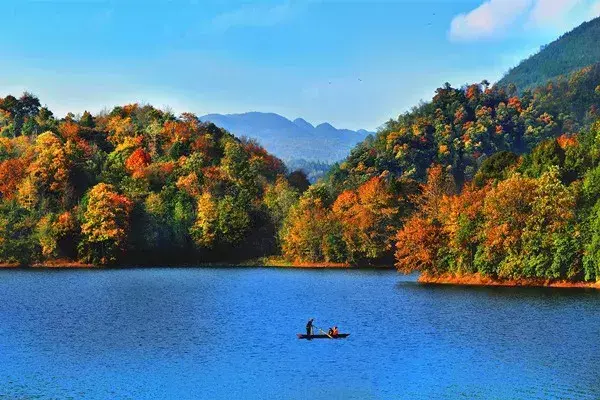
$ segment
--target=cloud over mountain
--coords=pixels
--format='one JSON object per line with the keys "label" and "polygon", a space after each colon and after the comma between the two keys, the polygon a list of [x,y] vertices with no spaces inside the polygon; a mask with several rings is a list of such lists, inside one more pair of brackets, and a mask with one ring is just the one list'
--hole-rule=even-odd
{"label": "cloud over mountain", "polygon": [[598,16],[600,12],[600,2],[587,0],[486,0],[481,5],[470,11],[456,15],[452,20],[449,33],[450,39],[454,41],[473,41],[485,39],[495,39],[503,37],[508,30],[523,29],[544,29],[556,27],[563,29],[565,24],[578,24],[585,20]]}

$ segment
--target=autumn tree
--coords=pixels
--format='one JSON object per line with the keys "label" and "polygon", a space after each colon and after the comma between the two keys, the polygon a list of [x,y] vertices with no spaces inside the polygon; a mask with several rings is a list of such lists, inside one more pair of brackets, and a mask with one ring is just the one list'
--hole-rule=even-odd
{"label": "autumn tree", "polygon": [[80,246],[80,255],[85,261],[103,265],[116,263],[122,256],[126,246],[129,229],[129,218],[132,207],[131,201],[125,197],[117,193],[111,185],[100,183],[92,188],[88,194],[81,229],[83,237]]}
{"label": "autumn tree", "polygon": [[139,178],[144,177],[146,173],[146,169],[151,162],[151,157],[143,148],[138,148],[132,152],[125,162],[125,166],[134,178]]}
{"label": "autumn tree", "polygon": [[330,211],[324,206],[322,198],[311,196],[311,192],[307,192],[296,205],[292,207],[280,233],[283,255],[288,259],[295,262],[341,262],[346,261],[347,257],[341,226],[332,215]]}
{"label": "autumn tree", "polygon": [[26,164],[22,158],[12,158],[4,161],[0,161],[0,198],[5,199],[11,199],[16,195],[19,185],[26,175]]}
{"label": "autumn tree", "polygon": [[481,243],[481,235],[482,225],[484,221],[483,210],[484,202],[490,186],[479,188],[470,182],[463,189],[461,193],[444,197],[441,206],[441,214],[440,219],[444,239],[447,240],[445,249],[439,255],[444,258],[445,266],[450,273],[461,274],[478,272],[475,267],[474,261],[477,250]]}
{"label": "autumn tree", "polygon": [[346,191],[340,194],[334,203],[332,209],[334,215],[341,223],[343,230],[343,235],[350,261],[356,261],[362,259],[376,260],[386,254],[391,248],[391,241],[398,211],[397,203],[386,182],[384,177],[374,177],[362,185],[355,191]]}
{"label": "autumn tree", "polygon": [[72,160],[71,158],[72,148],[68,145],[63,144],[59,138],[51,132],[45,132],[37,138],[33,150],[35,155],[33,160],[28,169],[29,178],[37,193],[41,200],[47,199],[53,201],[58,201],[64,205],[70,195],[69,180],[70,170],[72,166]]}
{"label": "autumn tree", "polygon": [[407,272],[415,271],[440,272],[441,268],[440,261],[440,250],[446,246],[448,238],[442,227],[443,213],[443,206],[447,196],[454,193],[455,187],[452,177],[441,166],[437,165],[429,168],[427,182],[421,186],[419,195],[414,197],[414,202],[416,206],[416,211],[405,223],[396,235],[396,249],[395,254],[396,266],[400,271]]}

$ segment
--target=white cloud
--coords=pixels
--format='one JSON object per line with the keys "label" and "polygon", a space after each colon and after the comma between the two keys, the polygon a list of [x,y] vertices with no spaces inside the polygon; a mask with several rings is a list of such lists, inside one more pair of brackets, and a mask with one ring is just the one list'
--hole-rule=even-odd
{"label": "white cloud", "polygon": [[592,0],[488,0],[468,13],[459,14],[452,19],[449,35],[451,39],[457,41],[471,41],[483,39],[496,39],[502,37],[504,32],[516,26],[521,22],[521,28],[536,29],[545,29],[550,28],[563,30],[566,25],[574,26],[582,22],[586,19],[600,15],[600,1],[596,0],[592,5]]}
{"label": "white cloud", "polygon": [[562,21],[573,9],[581,3],[581,0],[537,0],[537,1],[530,14],[530,21],[534,24],[540,26],[545,26],[553,23]]}
{"label": "white cloud", "polygon": [[599,16],[600,16],[600,1],[597,1],[591,8],[590,15],[589,13],[590,18],[595,18]]}
{"label": "white cloud", "polygon": [[489,0],[468,13],[458,15],[451,21],[450,37],[454,40],[475,40],[493,37],[516,20],[521,15],[531,7],[532,0]]}
{"label": "white cloud", "polygon": [[219,31],[225,31],[234,27],[266,27],[279,24],[290,18],[292,14],[292,5],[288,2],[270,6],[260,5],[246,5],[240,8],[217,15],[212,21],[213,28]]}

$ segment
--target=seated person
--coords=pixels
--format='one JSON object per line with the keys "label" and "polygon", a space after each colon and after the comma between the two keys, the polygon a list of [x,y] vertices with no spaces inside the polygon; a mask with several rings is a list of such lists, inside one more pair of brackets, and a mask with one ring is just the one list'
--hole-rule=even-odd
{"label": "seated person", "polygon": [[332,331],[330,335],[335,336],[337,336],[339,333],[337,326],[335,326],[330,330]]}

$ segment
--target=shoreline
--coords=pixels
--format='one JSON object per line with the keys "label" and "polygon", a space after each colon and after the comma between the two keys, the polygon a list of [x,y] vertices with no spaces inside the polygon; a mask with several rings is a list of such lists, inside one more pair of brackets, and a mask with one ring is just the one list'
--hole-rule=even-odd
{"label": "shoreline", "polygon": [[594,282],[576,282],[560,280],[552,280],[528,278],[500,280],[484,276],[477,273],[472,274],[458,275],[450,274],[434,275],[426,273],[421,273],[417,281],[422,284],[435,285],[462,286],[495,287],[540,287],[559,288],[600,289],[600,283]]}
{"label": "shoreline", "polygon": [[[394,270],[394,266],[384,265],[355,265],[340,263],[306,263],[290,262],[280,258],[269,257],[239,262],[221,262],[186,264],[141,265],[129,264],[102,266],[67,260],[57,260],[29,265],[23,265],[16,263],[0,263],[0,270],[77,270],[143,269],[166,268],[228,268],[232,269],[259,268],[322,270]],[[481,287],[525,287],[579,289],[591,289],[600,290],[600,282],[577,282],[561,280],[552,280],[528,278],[499,280],[484,276],[478,273],[458,275],[448,273],[440,275],[435,275],[425,272],[421,272],[417,280],[419,284],[427,285]]]}
{"label": "shoreline", "polygon": [[28,265],[24,265],[17,263],[0,263],[0,270],[18,269],[23,270],[62,269],[98,269],[96,270],[138,268],[142,269],[163,268],[268,268],[293,269],[312,269],[316,270],[323,269],[374,269],[391,270],[395,267],[388,265],[366,265],[364,266],[341,263],[308,263],[290,262],[280,258],[267,258],[239,261],[203,262],[196,263],[166,264],[149,265],[145,264],[121,264],[105,266],[96,265],[67,260],[56,260]]}
{"label": "shoreline", "polygon": [[[220,262],[185,264],[141,265],[129,264],[102,266],[67,260],[56,260],[28,265],[23,265],[16,263],[0,263],[0,270],[67,270],[71,269],[92,270],[126,269],[183,268],[228,268],[232,269],[257,268],[320,270],[393,270],[394,266],[384,265],[355,265],[340,263],[306,263],[290,262],[280,258],[269,257],[239,262]],[[421,272],[417,280],[419,284],[427,285],[481,287],[525,287],[579,289],[591,289],[600,290],[600,282],[577,282],[561,280],[533,279],[529,278],[500,280],[484,276],[478,273],[458,275],[448,273],[440,275],[435,275],[425,272]]]}

